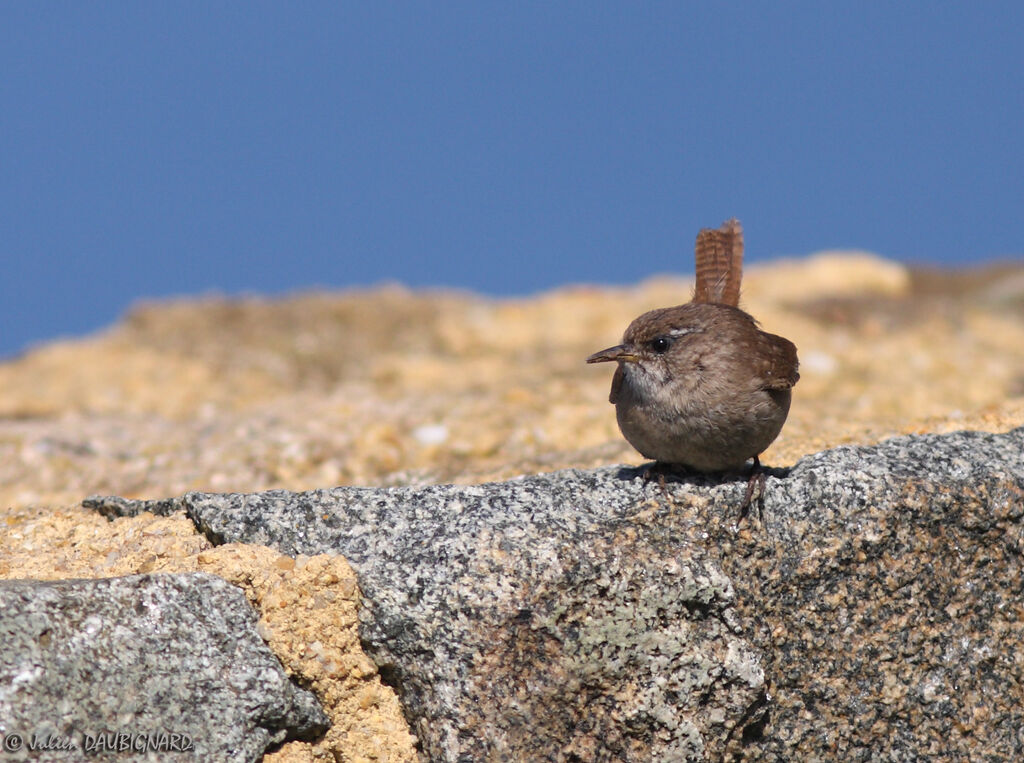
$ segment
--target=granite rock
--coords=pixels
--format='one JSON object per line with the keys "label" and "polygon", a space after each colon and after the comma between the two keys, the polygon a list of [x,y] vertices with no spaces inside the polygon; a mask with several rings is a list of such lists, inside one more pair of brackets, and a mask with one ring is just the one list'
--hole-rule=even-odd
{"label": "granite rock", "polygon": [[297,494],[282,491],[249,495],[192,494],[167,502],[131,502],[107,498],[88,502],[108,514],[147,510],[162,514],[183,508],[217,542],[243,536],[295,556],[323,548],[342,552],[357,571],[363,593],[362,639],[385,679],[395,685],[428,760],[536,759],[621,760],[699,759],[728,739],[738,721],[753,719],[766,700],[759,654],[738,634],[733,587],[707,555],[692,547],[681,552],[667,535],[655,544],[642,531],[647,489],[634,470],[612,469],[593,472],[572,471],[477,487],[438,486],[424,489],[336,489]]}
{"label": "granite rock", "polygon": [[50,582],[23,580],[0,581],[0,735],[6,760],[144,760],[189,759],[239,761],[258,761],[269,746],[298,738],[314,738],[326,731],[327,719],[313,694],[294,685],[256,631],[256,617],[242,592],[215,575],[196,573]]}
{"label": "granite rock", "polygon": [[185,512],[213,542],[263,543],[288,554],[339,551],[354,565],[363,591],[362,638],[385,678],[396,686],[428,760],[535,758],[562,760],[808,759],[901,760],[940,756],[1003,759],[1024,757],[1022,570],[1024,527],[1024,428],[998,435],[974,432],[901,437],[871,447],[843,447],[807,457],[788,470],[770,470],[759,512],[736,521],[746,479],[669,474],[662,485],[627,467],[569,470],[487,485],[229,494],[191,493],[165,502],[96,498],[86,504],[109,515]]}

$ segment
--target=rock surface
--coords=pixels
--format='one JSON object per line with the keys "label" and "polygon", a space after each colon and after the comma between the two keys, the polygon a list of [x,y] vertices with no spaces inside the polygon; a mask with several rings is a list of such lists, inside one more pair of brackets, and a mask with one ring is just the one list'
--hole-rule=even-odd
{"label": "rock surface", "polygon": [[110,515],[183,510],[213,542],[240,541],[267,544],[287,554],[338,551],[352,561],[364,592],[363,637],[383,672],[397,687],[430,760],[547,756],[562,760],[720,759],[725,754],[760,760],[829,759],[1012,758],[1024,756],[1022,695],[1024,646],[1021,553],[1024,536],[1024,428],[1002,435],[969,432],[897,438],[876,446],[838,448],[803,459],[789,471],[774,470],[767,481],[762,520],[734,521],[746,482],[684,476],[646,483],[635,469],[570,470],[489,485],[382,489],[341,488],[303,493],[193,494],[165,501],[90,500],[89,505]]}
{"label": "rock surface", "polygon": [[294,685],[256,631],[256,617],[241,591],[212,574],[188,574],[48,582],[0,581],[0,729],[4,750],[15,760],[162,760],[183,756],[193,760],[259,761],[267,747],[297,738],[314,739],[326,731],[327,719],[313,694]]}
{"label": "rock surface", "polygon": [[[268,763],[411,761],[417,753],[397,700],[360,649],[356,612],[359,594],[351,568],[336,554],[294,558],[258,545],[212,546],[181,513],[167,518],[147,514],[110,522],[79,505],[83,496],[101,492],[143,498],[202,492],[302,490],[337,485],[471,484],[568,467],[589,468],[641,459],[619,435],[607,397],[610,371],[583,364],[584,356],[617,340],[626,324],[640,312],[687,299],[693,284],[684,277],[661,277],[628,287],[573,286],[530,297],[500,300],[458,293],[413,291],[399,287],[278,297],[200,297],[140,304],[116,324],[91,336],[52,342],[0,364],[0,578],[108,577],[151,572],[211,571],[240,587],[260,614],[260,631],[291,676],[315,691],[332,721],[328,733],[317,743],[293,742],[266,756]],[[801,376],[786,429],[761,461],[780,466],[837,445],[875,443],[893,435],[974,429],[1000,433],[1024,424],[1024,261],[935,273],[860,254],[832,253],[750,267],[744,278],[744,305],[768,330],[791,338],[800,348]],[[664,267],[693,267],[689,255]]]}
{"label": "rock surface", "polygon": [[[569,467],[585,468],[641,460],[619,434],[608,398],[612,369],[584,364],[585,356],[616,343],[630,321],[645,310],[688,300],[692,281],[678,277],[655,279],[627,288],[571,287],[528,298],[501,301],[466,294],[384,289],[280,298],[204,298],[140,305],[120,322],[95,336],[50,344],[0,366],[0,506],[73,505],[99,492],[148,498],[203,491],[303,490],[336,485],[468,484]],[[1004,431],[1024,422],[1024,264],[930,276],[875,257],[821,255],[749,268],[744,277],[743,305],[769,331],[790,338],[799,347],[801,374],[786,427],[761,462],[780,465],[840,444],[870,444],[894,435],[960,429]]]}
{"label": "rock surface", "polygon": [[322,763],[381,761],[408,763],[417,759],[413,741],[394,690],[381,683],[376,667],[360,648],[358,617],[359,592],[354,572],[341,556],[330,554],[292,558],[264,546],[231,544],[214,547],[181,513],[172,517],[145,516],[108,521],[97,513],[80,509],[55,511],[29,522],[21,522],[0,533],[0,578],[27,577],[49,579],[122,577],[136,574],[204,572],[217,575],[243,590],[250,604],[259,614],[258,631],[294,681],[316,693],[332,724],[323,738],[313,743],[294,741],[264,756],[265,763]]}

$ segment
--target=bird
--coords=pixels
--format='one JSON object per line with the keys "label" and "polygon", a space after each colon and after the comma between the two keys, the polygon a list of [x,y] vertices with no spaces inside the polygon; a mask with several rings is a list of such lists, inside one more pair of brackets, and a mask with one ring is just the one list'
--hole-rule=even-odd
{"label": "bird", "polygon": [[648,311],[629,323],[621,343],[588,356],[586,363],[617,362],[608,400],[615,406],[618,425],[624,437],[640,454],[659,465],[684,468],[703,473],[738,471],[753,459],[743,510],[748,509],[756,480],[765,483],[759,456],[779,435],[790,411],[792,388],[799,379],[797,348],[790,340],[762,330],[755,319],[739,307],[744,241],[741,223],[733,217],[717,229],[701,229],[696,240],[696,283],[690,303]]}

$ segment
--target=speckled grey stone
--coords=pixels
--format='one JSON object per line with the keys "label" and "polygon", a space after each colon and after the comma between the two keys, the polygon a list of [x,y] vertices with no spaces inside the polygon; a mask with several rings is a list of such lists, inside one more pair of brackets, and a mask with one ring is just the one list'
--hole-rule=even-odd
{"label": "speckled grey stone", "polygon": [[362,638],[385,678],[396,686],[427,758],[434,760],[538,759],[621,760],[698,759],[723,745],[739,722],[752,723],[765,700],[764,678],[756,651],[738,633],[732,584],[699,548],[679,549],[668,535],[658,539],[644,531],[651,493],[633,471],[616,469],[593,472],[567,472],[484,486],[413,489],[337,489],[298,494],[279,492],[249,495],[189,495],[176,501],[140,505],[113,499],[89,502],[107,512],[146,509],[167,512],[183,507],[212,538],[269,544],[289,554],[341,551],[358,571],[363,595]]}
{"label": "speckled grey stone", "polygon": [[213,541],[267,543],[287,553],[341,552],[354,564],[364,593],[363,638],[386,678],[397,687],[427,758],[434,760],[535,759],[566,760],[804,759],[899,760],[933,758],[1011,759],[1024,757],[1024,662],[1024,595],[1021,562],[1024,504],[1024,428],[1002,435],[969,432],[897,438],[876,446],[837,448],[769,473],[762,512],[736,527],[746,479],[682,476],[645,483],[635,469],[570,470],[482,486],[374,489],[344,488],[303,493],[199,494],[154,503],[92,498],[87,504],[110,515],[184,510]]}
{"label": "speckled grey stone", "polygon": [[0,582],[0,760],[187,760],[258,761],[270,744],[322,735],[328,720],[312,693],[294,686],[256,631],[256,616],[242,592],[216,576],[199,573],[48,582],[21,580]]}

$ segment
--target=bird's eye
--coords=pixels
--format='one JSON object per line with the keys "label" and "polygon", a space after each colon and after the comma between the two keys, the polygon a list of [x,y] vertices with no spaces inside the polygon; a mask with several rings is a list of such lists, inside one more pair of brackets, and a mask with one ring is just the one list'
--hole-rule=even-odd
{"label": "bird's eye", "polygon": [[655,353],[660,354],[667,352],[671,345],[671,341],[668,337],[660,336],[650,341],[649,346]]}

